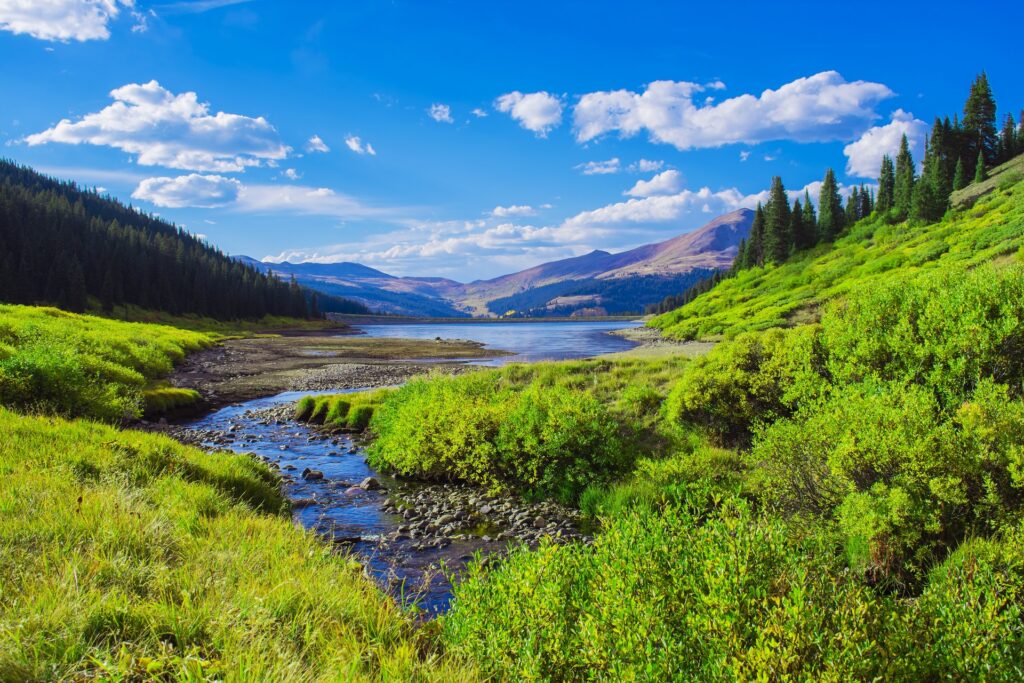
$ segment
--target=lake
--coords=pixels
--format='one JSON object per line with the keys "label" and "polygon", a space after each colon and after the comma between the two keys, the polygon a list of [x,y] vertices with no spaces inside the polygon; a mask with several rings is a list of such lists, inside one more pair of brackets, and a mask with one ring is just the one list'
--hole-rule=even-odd
{"label": "lake", "polygon": [[387,324],[359,325],[355,326],[371,337],[388,338],[441,339],[466,339],[480,342],[489,348],[510,351],[513,355],[472,362],[482,365],[501,365],[513,362],[529,362],[586,358],[606,353],[624,351],[637,346],[634,342],[609,333],[615,330],[641,326],[641,322],[627,321],[594,321],[588,322],[445,323]]}

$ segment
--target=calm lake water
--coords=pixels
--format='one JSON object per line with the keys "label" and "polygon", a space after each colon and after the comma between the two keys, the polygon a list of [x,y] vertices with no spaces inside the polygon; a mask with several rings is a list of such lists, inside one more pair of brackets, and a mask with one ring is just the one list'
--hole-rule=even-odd
{"label": "calm lake water", "polygon": [[466,339],[481,342],[489,348],[510,351],[515,355],[475,362],[484,365],[500,365],[512,362],[532,362],[548,360],[563,360],[584,358],[602,354],[627,350],[634,347],[635,343],[608,333],[612,331],[639,326],[640,322],[624,321],[603,322],[549,322],[483,323],[364,325],[357,326],[371,337],[429,339]]}

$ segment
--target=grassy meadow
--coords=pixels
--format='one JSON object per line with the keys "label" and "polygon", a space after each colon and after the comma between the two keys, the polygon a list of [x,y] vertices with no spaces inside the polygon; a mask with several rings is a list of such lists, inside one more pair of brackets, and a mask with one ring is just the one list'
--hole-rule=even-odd
{"label": "grassy meadow", "polygon": [[377,589],[356,564],[293,525],[274,473],[250,457],[223,453],[208,454],[161,436],[121,430],[89,421],[21,416],[0,408],[0,474],[4,483],[0,490],[0,680],[163,680],[292,681],[385,680],[458,681],[474,679],[472,672],[440,656],[428,635]]}

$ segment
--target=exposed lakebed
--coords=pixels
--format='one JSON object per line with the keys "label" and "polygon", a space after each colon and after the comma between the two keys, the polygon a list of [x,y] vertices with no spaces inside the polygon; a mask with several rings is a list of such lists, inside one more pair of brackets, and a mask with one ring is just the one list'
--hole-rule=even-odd
{"label": "exposed lakebed", "polygon": [[[529,503],[514,497],[494,497],[467,486],[402,481],[377,472],[367,464],[362,445],[350,434],[330,434],[291,420],[295,401],[310,393],[340,393],[334,390],[321,392],[291,391],[228,406],[173,430],[180,439],[208,447],[254,454],[281,472],[285,493],[291,501],[296,521],[360,558],[368,574],[398,599],[417,604],[428,615],[446,611],[451,597],[451,581],[477,553],[487,557],[498,556],[517,544],[537,545],[544,536],[557,542],[586,541],[577,512],[551,503]],[[511,361],[541,357],[584,357],[633,347],[633,343],[606,333],[632,325],[625,323],[521,323],[513,325],[435,325],[386,326],[390,337],[404,328],[410,338],[431,338],[448,334],[511,350],[515,355],[492,360]],[[499,326],[506,334],[497,342],[494,328]],[[543,356],[546,335],[549,351]]]}

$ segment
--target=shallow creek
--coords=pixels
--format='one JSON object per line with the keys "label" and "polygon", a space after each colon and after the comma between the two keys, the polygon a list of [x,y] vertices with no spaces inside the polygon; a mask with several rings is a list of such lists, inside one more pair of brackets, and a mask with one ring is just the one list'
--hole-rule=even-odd
{"label": "shallow creek", "polygon": [[[291,420],[294,401],[313,392],[287,392],[226,407],[177,429],[180,439],[209,447],[251,453],[280,470],[296,521],[342,548],[350,549],[362,562],[365,572],[399,600],[419,606],[427,617],[446,611],[451,599],[451,583],[477,552],[490,561],[519,544],[534,546],[545,536],[560,542],[589,539],[581,529],[578,513],[551,503],[530,504],[512,497],[490,497],[471,487],[401,481],[376,472],[366,462],[363,447],[347,434],[327,434]],[[487,364],[583,357],[630,348],[636,344],[607,333],[634,323],[547,323],[366,326],[369,336],[424,338],[457,336],[511,351],[514,355],[492,360]]]}
{"label": "shallow creek", "polygon": [[[323,433],[289,419],[295,401],[312,392],[286,392],[228,407],[186,425],[183,438],[207,447],[253,454],[280,470],[296,521],[341,547],[350,548],[363,562],[365,571],[396,598],[421,608],[428,616],[446,611],[451,597],[450,576],[457,576],[477,551],[486,557],[503,554],[511,544],[535,545],[543,535],[562,541],[586,539],[579,531],[576,512],[550,503],[529,504],[513,498],[489,497],[470,487],[401,481],[376,472],[366,463],[363,448],[349,435]],[[377,490],[371,481],[360,487],[370,477],[382,486]]]}

